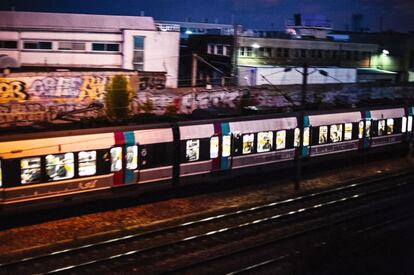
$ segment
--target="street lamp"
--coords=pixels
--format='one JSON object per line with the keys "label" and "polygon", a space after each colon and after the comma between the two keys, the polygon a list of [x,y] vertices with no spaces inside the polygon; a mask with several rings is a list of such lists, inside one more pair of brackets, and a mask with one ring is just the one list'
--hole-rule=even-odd
{"label": "street lamp", "polygon": [[254,49],[256,49],[260,48],[260,45],[257,43],[255,43],[251,45]]}

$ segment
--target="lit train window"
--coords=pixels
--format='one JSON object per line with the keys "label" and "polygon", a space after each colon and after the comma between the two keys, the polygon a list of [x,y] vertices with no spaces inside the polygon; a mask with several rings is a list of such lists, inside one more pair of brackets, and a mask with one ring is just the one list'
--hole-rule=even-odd
{"label": "lit train window", "polygon": [[39,157],[36,157],[32,158],[27,158],[23,159],[20,161],[21,171],[21,183],[24,184],[36,182],[40,181],[41,171],[41,158]]}
{"label": "lit train window", "polygon": [[326,126],[320,126],[319,129],[319,144],[323,144],[327,142],[328,127]]}
{"label": "lit train window", "polygon": [[299,147],[300,145],[300,130],[299,128],[295,128],[294,131],[294,147]]}
{"label": "lit train window", "polygon": [[364,122],[362,121],[360,121],[358,125],[358,137],[360,140],[363,136],[364,126]]}
{"label": "lit train window", "polygon": [[134,146],[130,146],[126,147],[126,169],[131,170],[133,170],[137,168],[138,166],[138,146],[136,145],[132,145]]}
{"label": "lit train window", "polygon": [[115,148],[111,148],[110,152],[111,158],[111,172],[113,172],[120,171],[122,168],[122,148],[120,147],[113,147]]}
{"label": "lit train window", "polygon": [[306,127],[304,128],[303,139],[303,146],[309,146],[310,142],[310,127]]}
{"label": "lit train window", "polygon": [[94,175],[96,172],[96,151],[81,151],[83,152],[79,152],[78,156],[79,160],[79,168],[78,172],[79,176],[85,176]]}
{"label": "lit train window", "polygon": [[411,132],[412,130],[412,126],[413,120],[412,116],[408,116],[408,118],[407,131]]}
{"label": "lit train window", "polygon": [[378,120],[378,136],[384,135],[385,133],[385,120]]}
{"label": "lit train window", "polygon": [[405,133],[407,129],[407,117],[403,116],[405,117],[402,117],[402,121],[401,130],[402,133]]}
{"label": "lit train window", "polygon": [[74,175],[74,154],[72,153],[65,153],[67,154],[47,155],[46,158],[46,173],[50,180],[58,180],[72,178]]}
{"label": "lit train window", "polygon": [[231,155],[231,137],[230,135],[227,135],[223,136],[222,153],[222,157],[227,157]]}
{"label": "lit train window", "polygon": [[388,120],[387,118],[386,133],[387,135],[392,134],[393,134],[394,130],[394,119],[390,118]]}
{"label": "lit train window", "polygon": [[254,136],[254,134],[246,134],[244,135],[243,136],[243,154],[249,154],[253,152]]}
{"label": "lit train window", "polygon": [[334,142],[338,142],[342,141],[342,124],[335,124],[330,126],[330,141],[336,143]]}
{"label": "lit train window", "polygon": [[271,150],[273,146],[273,132],[271,131],[267,132],[260,132],[258,133],[257,148],[257,152],[266,152]]}
{"label": "lit train window", "polygon": [[199,159],[200,153],[200,142],[197,138],[197,140],[187,140],[186,145],[186,157],[187,161],[196,161]]}
{"label": "lit train window", "polygon": [[219,145],[219,137],[215,136],[212,136],[210,140],[210,158],[216,158],[218,157]]}
{"label": "lit train window", "polygon": [[365,131],[366,137],[367,137],[369,138],[371,134],[371,120],[367,120],[366,123],[365,127]]}
{"label": "lit train window", "polygon": [[345,129],[344,140],[351,140],[352,138],[352,125],[353,127],[352,123],[345,123]]}
{"label": "lit train window", "polygon": [[286,148],[286,131],[284,130],[280,131],[279,130],[276,134],[276,149],[282,149]]}

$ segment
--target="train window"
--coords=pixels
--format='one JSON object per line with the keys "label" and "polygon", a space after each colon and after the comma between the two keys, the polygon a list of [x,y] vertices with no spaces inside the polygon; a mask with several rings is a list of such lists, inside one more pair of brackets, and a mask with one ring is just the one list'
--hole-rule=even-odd
{"label": "train window", "polygon": [[257,152],[265,152],[270,151],[273,147],[273,132],[271,131],[267,131],[269,132],[259,132],[257,135]]}
{"label": "train window", "polygon": [[388,120],[387,118],[386,129],[386,134],[388,135],[393,134],[394,130],[394,119],[390,118]]}
{"label": "train window", "polygon": [[362,122],[361,120],[358,125],[358,137],[359,139],[363,138],[364,124],[363,120]]}
{"label": "train window", "polygon": [[342,124],[335,124],[330,126],[330,141],[336,143],[334,142],[338,142],[342,141]]}
{"label": "train window", "polygon": [[22,159],[20,163],[21,169],[21,183],[24,184],[36,182],[40,181],[41,171],[41,158],[39,157],[36,157],[32,158],[28,158]]}
{"label": "train window", "polygon": [[310,140],[310,127],[306,127],[304,128],[303,139],[303,146],[309,146]]}
{"label": "train window", "polygon": [[96,151],[82,151],[78,153],[78,159],[79,165],[78,172],[79,176],[88,176],[96,174]]}
{"label": "train window", "polygon": [[295,128],[294,131],[294,147],[299,147],[300,145],[300,130],[299,128]]}
{"label": "train window", "polygon": [[122,168],[122,148],[120,147],[113,147],[115,148],[111,148],[110,152],[111,160],[111,172],[113,172],[120,171]]}
{"label": "train window", "polygon": [[403,116],[405,117],[402,117],[402,121],[401,130],[402,133],[405,133],[407,129],[407,117]]}
{"label": "train window", "polygon": [[286,147],[286,130],[280,130],[282,131],[277,131],[276,136],[276,149],[285,149]]}
{"label": "train window", "polygon": [[200,140],[198,139],[194,140],[187,140],[186,145],[186,157],[187,161],[196,161],[199,159],[200,153]]}
{"label": "train window", "polygon": [[345,127],[344,140],[351,140],[352,138],[352,125],[353,127],[352,123],[345,123]]}
{"label": "train window", "polygon": [[138,166],[138,146],[136,145],[132,145],[134,146],[127,146],[126,149],[126,169],[131,170],[133,170],[137,168]]}
{"label": "train window", "polygon": [[214,136],[210,138],[210,158],[213,159],[213,158],[217,158],[219,153],[219,138],[218,136]]}
{"label": "train window", "polygon": [[412,116],[408,116],[408,118],[407,131],[410,132],[412,131],[412,128],[413,124],[412,126],[413,120]]}
{"label": "train window", "polygon": [[328,128],[327,126],[320,126],[319,129],[319,144],[323,144],[327,142]]}
{"label": "train window", "polygon": [[365,133],[367,138],[369,138],[371,135],[371,120],[367,120],[365,126]]}
{"label": "train window", "polygon": [[254,136],[254,134],[246,134],[244,135],[243,136],[243,154],[249,154],[253,152]]}
{"label": "train window", "polygon": [[378,136],[384,135],[385,133],[385,120],[378,120]]}
{"label": "train window", "polygon": [[74,154],[72,153],[64,153],[66,154],[48,155],[46,157],[46,173],[49,179],[52,180],[58,180],[72,178],[74,175]]}

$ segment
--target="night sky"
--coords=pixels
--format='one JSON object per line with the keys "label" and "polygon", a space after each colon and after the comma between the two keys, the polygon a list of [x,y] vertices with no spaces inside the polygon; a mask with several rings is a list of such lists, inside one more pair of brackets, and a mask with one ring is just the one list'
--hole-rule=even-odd
{"label": "night sky", "polygon": [[409,31],[414,31],[414,0],[114,0],[85,0],[81,1],[71,0],[0,0],[0,10],[9,10],[13,8],[18,11],[66,12],[75,13],[88,13],[122,15],[140,15],[141,11],[157,20],[165,20],[202,22],[237,23],[249,28],[282,30],[286,19],[291,19],[295,13],[315,13],[325,15],[334,24],[334,28],[338,30],[345,30],[351,27],[351,16],[356,13],[364,15],[362,25],[372,31],[384,30]]}

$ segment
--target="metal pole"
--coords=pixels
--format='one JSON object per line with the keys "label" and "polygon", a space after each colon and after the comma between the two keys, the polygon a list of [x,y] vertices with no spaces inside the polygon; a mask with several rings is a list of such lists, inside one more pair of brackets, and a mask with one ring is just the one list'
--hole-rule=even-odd
{"label": "metal pole", "polygon": [[196,83],[197,77],[197,54],[193,53],[192,56],[192,77],[191,86],[194,87],[196,86],[197,82]]}
{"label": "metal pole", "polygon": [[298,119],[298,124],[300,132],[300,136],[299,134],[300,140],[299,147],[296,155],[295,156],[296,162],[295,169],[296,167],[294,182],[294,187],[295,191],[300,189],[300,184],[302,176],[302,154],[303,148],[304,128],[304,113],[300,112]]}
{"label": "metal pole", "polygon": [[306,98],[307,88],[308,74],[308,65],[306,61],[303,66],[303,78],[301,90],[301,107],[304,108],[305,108],[306,104]]}

